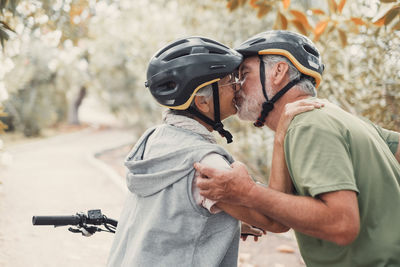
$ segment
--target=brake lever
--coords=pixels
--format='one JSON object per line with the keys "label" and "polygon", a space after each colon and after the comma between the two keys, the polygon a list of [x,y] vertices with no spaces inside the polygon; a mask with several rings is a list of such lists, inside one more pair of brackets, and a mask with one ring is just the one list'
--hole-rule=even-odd
{"label": "brake lever", "polygon": [[85,226],[87,227],[82,227],[78,229],[79,228],[71,228],[73,227],[68,228],[69,231],[75,233],[81,233],[83,236],[88,237],[89,237],[95,233],[96,232],[101,231],[103,230],[99,228],[94,226],[89,227]]}
{"label": "brake lever", "polygon": [[82,233],[82,231],[76,228],[69,227],[68,229],[70,232],[77,233]]}

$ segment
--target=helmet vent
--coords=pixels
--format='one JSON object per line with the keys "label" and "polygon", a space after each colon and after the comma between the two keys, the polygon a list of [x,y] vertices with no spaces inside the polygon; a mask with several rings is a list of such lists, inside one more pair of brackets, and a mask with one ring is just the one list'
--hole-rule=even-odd
{"label": "helmet vent", "polygon": [[163,53],[173,47],[181,44],[184,43],[189,42],[185,39],[181,39],[183,40],[180,40],[169,45],[164,48],[155,55],[156,58],[160,56]]}
{"label": "helmet vent", "polygon": [[169,81],[165,83],[159,85],[157,89],[157,93],[160,95],[169,95],[175,92],[176,92],[177,88],[177,84],[176,83],[172,81]]}
{"label": "helmet vent", "polygon": [[226,54],[226,51],[222,50],[210,50],[209,53],[212,54]]}
{"label": "helmet vent", "polygon": [[213,65],[208,68],[212,69],[215,69],[226,68],[226,65],[224,64],[221,64],[217,65]]}
{"label": "helmet vent", "polygon": [[302,48],[306,49],[304,50],[311,54],[317,57],[317,58],[319,57],[319,53],[313,48],[310,46],[306,44],[302,46],[304,47]]}
{"label": "helmet vent", "polygon": [[173,53],[171,54],[164,58],[166,59],[163,60],[167,61],[170,61],[174,59],[189,55],[190,55],[190,52],[188,51],[179,51],[175,53]]}
{"label": "helmet vent", "polygon": [[206,38],[201,38],[203,41],[214,44],[218,46],[221,46],[227,49],[228,49],[230,48],[216,41]]}
{"label": "helmet vent", "polygon": [[266,41],[265,38],[260,38],[254,41],[250,44],[248,45],[251,46],[258,43],[265,42]]}

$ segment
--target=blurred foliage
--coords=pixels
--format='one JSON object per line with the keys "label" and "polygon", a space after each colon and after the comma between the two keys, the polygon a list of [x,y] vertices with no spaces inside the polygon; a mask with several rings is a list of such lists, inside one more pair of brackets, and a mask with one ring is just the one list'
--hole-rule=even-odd
{"label": "blurred foliage", "polygon": [[[9,157],[9,153],[8,155],[5,151],[4,153],[3,147],[4,145],[2,140],[0,138],[0,166],[5,165],[6,165],[7,161],[7,157]],[[4,110],[0,103],[0,134],[3,134],[4,132],[4,130],[6,130],[8,126],[4,124],[1,120],[1,118],[3,118],[7,116],[7,115],[4,111]],[[0,183],[1,185],[1,180]]]}
{"label": "blurred foliage", "polygon": [[[264,30],[275,29],[285,29],[298,32],[311,38],[320,50],[325,66],[323,81],[319,89],[319,96],[327,98],[353,114],[364,116],[386,128],[400,131],[400,31],[400,1],[352,1],[340,0],[312,1],[304,0],[300,1],[280,0],[271,1],[257,0],[228,0],[226,8],[236,15],[240,15],[240,10],[251,6],[253,17],[258,17],[261,21],[273,19],[273,26]],[[245,155],[246,162],[257,162],[255,173],[261,173],[263,177],[267,177],[268,171],[261,162],[270,162],[273,151],[269,151],[272,146],[270,139],[258,138],[257,135],[265,136],[265,130],[254,130],[241,131],[238,137],[247,140],[245,146],[237,152]],[[253,145],[248,140],[253,140]]]}
{"label": "blurred foliage", "polygon": [[11,118],[7,120],[12,123],[12,127],[22,132],[27,136],[39,135],[41,129],[65,120],[67,116],[69,101],[80,87],[85,84],[88,80],[86,51],[76,46],[79,40],[87,35],[87,29],[86,25],[89,14],[77,11],[76,7],[89,7],[86,1],[77,0],[75,1],[21,1],[15,9],[13,18],[10,20],[15,31],[15,38],[10,39],[4,52],[0,57],[4,64],[3,70],[0,70],[0,92],[2,82],[7,91],[4,103],[7,112]]}
{"label": "blurred foliage", "polygon": [[[257,17],[261,19],[269,13],[274,13],[275,17],[275,22],[272,29],[282,29],[286,30],[291,25],[295,27],[301,34],[312,37],[316,42],[327,31],[331,33],[335,31],[339,34],[343,46],[346,46],[346,31],[343,29],[350,29],[357,34],[359,26],[378,26],[376,27],[387,26],[393,31],[400,29],[400,22],[399,18],[400,12],[400,3],[396,0],[366,1],[351,1],[347,4],[347,0],[327,0],[323,1],[303,0],[296,1],[284,0],[227,0],[226,7],[231,11],[241,8],[247,3],[257,12]],[[372,5],[379,5],[382,9],[373,18],[360,11],[358,15],[354,11],[360,6],[367,6],[370,10]],[[353,11],[343,10],[352,4]],[[381,3],[389,5],[380,5]]]}
{"label": "blurred foliage", "polygon": [[[320,49],[325,64],[324,81],[319,91],[320,96],[326,97],[337,103],[350,112],[365,116],[387,128],[400,131],[400,110],[400,70],[400,32],[400,2],[395,0],[375,1],[356,1],[336,0],[315,1],[305,0],[301,1],[279,0],[272,1],[260,0],[227,0],[227,8],[231,11],[235,11],[247,5],[254,9],[258,18],[263,19],[267,14],[275,18],[273,29],[287,29],[296,31],[313,39]],[[390,113],[385,109],[389,107]]]}
{"label": "blurred foliage", "polygon": [[28,43],[22,43],[17,54],[12,59],[13,67],[4,78],[4,82],[8,90],[9,96],[4,103],[7,113],[11,114],[13,127],[22,132],[27,136],[34,136],[38,135],[43,127],[47,127],[58,121],[65,120],[67,110],[66,101],[66,90],[62,86],[66,83],[59,85],[64,76],[62,71],[56,72],[51,64],[55,58],[62,55],[54,46],[46,45],[38,38],[30,38]]}
{"label": "blurred foliage", "polygon": [[[0,134],[3,134],[4,133],[4,129],[5,130],[9,127],[1,121],[0,122]],[[7,115],[4,111],[4,109],[1,105],[0,107],[0,118],[8,116]]]}
{"label": "blurred foliage", "polygon": [[4,42],[9,39],[9,33],[15,31],[8,25],[8,21],[11,13],[15,12],[15,11],[18,0],[0,0],[0,41],[1,47],[4,47]]}
{"label": "blurred foliage", "polygon": [[[70,106],[82,87],[86,87],[89,97],[97,97],[109,109],[140,129],[161,121],[161,110],[143,85],[146,78],[147,63],[153,54],[167,43],[184,36],[193,35],[207,36],[234,47],[253,35],[271,29],[287,29],[305,34],[315,41],[322,54],[326,67],[318,95],[327,98],[353,113],[364,116],[387,128],[400,131],[400,91],[399,87],[400,67],[399,1],[331,0],[322,1],[300,0],[296,1],[284,0],[207,0],[197,1],[175,0],[121,0],[117,1],[97,0],[44,0],[4,1],[0,3],[1,14],[0,37],[7,33],[3,51],[0,55],[0,99],[16,130],[23,132],[28,136],[38,134],[42,128],[65,120]],[[246,162],[254,176],[267,178],[271,161],[273,133],[266,128],[254,128],[251,123],[231,118],[225,123],[234,135],[234,144],[227,147],[237,159]]]}

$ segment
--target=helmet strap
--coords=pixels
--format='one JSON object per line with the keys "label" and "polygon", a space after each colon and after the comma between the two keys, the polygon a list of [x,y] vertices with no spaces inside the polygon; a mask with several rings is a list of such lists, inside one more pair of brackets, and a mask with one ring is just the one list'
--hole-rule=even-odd
{"label": "helmet strap", "polygon": [[263,127],[265,122],[266,117],[268,116],[269,112],[273,110],[274,106],[274,103],[280,98],[290,89],[304,78],[305,78],[305,75],[301,73],[301,75],[297,78],[291,81],[275,95],[274,96],[270,101],[266,93],[265,82],[265,68],[263,60],[262,62],[262,57],[261,55],[259,56],[260,60],[260,76],[262,87],[263,93],[265,97],[266,101],[262,104],[262,110],[260,115],[257,120],[254,124],[254,126],[259,127]]}
{"label": "helmet strap", "polygon": [[227,143],[231,143],[233,138],[232,134],[228,131],[224,129],[224,126],[220,120],[220,107],[219,98],[218,83],[216,82],[212,84],[213,93],[214,115],[214,121],[209,118],[200,112],[196,109],[190,106],[187,110],[187,111],[191,113],[209,125],[215,130],[223,137],[227,139]]}
{"label": "helmet strap", "polygon": [[265,86],[265,65],[263,61],[263,56],[261,55],[259,55],[260,67],[259,66],[260,74],[260,80],[262,87],[262,91],[265,98],[268,102],[268,98]]}

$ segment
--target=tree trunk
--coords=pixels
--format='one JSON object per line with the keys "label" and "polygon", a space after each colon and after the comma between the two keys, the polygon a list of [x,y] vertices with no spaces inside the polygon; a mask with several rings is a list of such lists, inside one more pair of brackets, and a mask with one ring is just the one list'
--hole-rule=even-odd
{"label": "tree trunk", "polygon": [[86,95],[86,87],[84,86],[82,86],[79,91],[73,103],[70,107],[70,113],[69,120],[69,124],[75,125],[79,125],[80,124],[78,111],[80,106],[81,106],[83,100]]}

